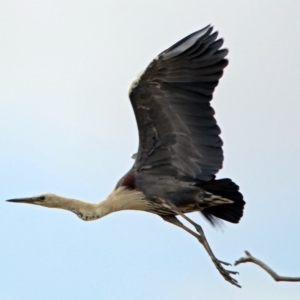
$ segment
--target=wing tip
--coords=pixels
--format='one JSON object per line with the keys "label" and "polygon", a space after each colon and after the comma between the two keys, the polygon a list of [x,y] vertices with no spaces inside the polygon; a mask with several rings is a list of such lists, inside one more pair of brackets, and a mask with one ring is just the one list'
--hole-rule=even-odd
{"label": "wing tip", "polygon": [[[192,33],[183,38],[163,52],[159,55],[160,58],[161,56],[163,60],[167,60],[172,58],[178,55],[188,49],[192,46],[200,39],[204,39],[210,36],[213,31],[213,26],[210,24],[203,28]],[[217,30],[214,34],[218,34]]]}

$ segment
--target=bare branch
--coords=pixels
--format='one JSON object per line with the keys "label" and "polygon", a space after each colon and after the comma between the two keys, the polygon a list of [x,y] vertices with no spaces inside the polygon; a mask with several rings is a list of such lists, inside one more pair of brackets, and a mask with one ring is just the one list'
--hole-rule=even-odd
{"label": "bare branch", "polygon": [[251,262],[258,265],[259,266],[272,276],[275,281],[283,281],[294,282],[298,282],[300,281],[300,277],[294,277],[280,276],[264,263],[253,256],[247,251],[245,251],[246,257],[243,257],[236,261],[234,265],[236,266],[237,265],[242,263]]}

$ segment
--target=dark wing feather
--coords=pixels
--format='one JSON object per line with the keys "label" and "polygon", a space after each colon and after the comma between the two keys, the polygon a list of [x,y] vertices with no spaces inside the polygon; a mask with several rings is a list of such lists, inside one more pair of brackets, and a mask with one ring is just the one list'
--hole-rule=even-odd
{"label": "dark wing feather", "polygon": [[217,33],[212,33],[212,27],[208,26],[188,36],[160,54],[132,84],[129,96],[136,116],[139,133],[139,147],[134,167],[138,171],[142,171],[146,173],[178,177],[187,177],[207,181],[212,179],[222,166],[223,159],[222,142],[219,136],[220,130],[214,117],[214,111],[210,104],[214,90],[223,74],[223,70],[229,62],[223,58],[228,54],[227,50],[220,50],[224,40],[217,40]]}

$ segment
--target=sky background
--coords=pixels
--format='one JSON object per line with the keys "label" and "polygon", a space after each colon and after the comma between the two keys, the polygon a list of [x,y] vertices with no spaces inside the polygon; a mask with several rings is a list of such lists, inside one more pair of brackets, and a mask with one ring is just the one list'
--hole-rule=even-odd
{"label": "sky background", "polygon": [[130,154],[136,152],[138,144],[137,128],[127,93],[131,81],[158,54],[185,36],[209,24],[215,25],[229,50],[229,65],[217,88],[212,102],[224,142],[225,164],[218,177],[229,177],[239,184],[247,203],[244,216],[239,225],[228,224],[221,230],[214,229],[197,213],[190,216],[202,225],[213,250],[218,258],[232,263],[243,255],[246,249],[282,275],[300,276],[300,201],[299,197],[300,141],[299,135],[300,121],[300,62],[299,49],[300,5],[298,0],[292,1],[211,1],[161,1],[31,1],[0,0],[0,213],[0,300],[62,299],[67,300],[95,299],[132,300],[261,299],[299,299],[300,283],[277,283],[260,268],[252,264],[244,264],[231,268],[240,272],[237,278],[243,288],[239,289],[224,281],[199,243],[185,232],[163,221],[157,216],[141,212],[119,212],[94,222],[83,222],[69,212],[33,206],[9,204],[3,200],[48,192],[92,202],[100,201],[110,193],[119,179],[133,164]]}

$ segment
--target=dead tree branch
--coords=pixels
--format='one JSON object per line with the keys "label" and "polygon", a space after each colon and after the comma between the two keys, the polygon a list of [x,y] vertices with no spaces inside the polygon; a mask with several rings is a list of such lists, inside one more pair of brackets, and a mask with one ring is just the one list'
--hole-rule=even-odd
{"label": "dead tree branch", "polygon": [[247,251],[245,251],[246,257],[243,257],[236,261],[234,265],[236,266],[237,265],[242,263],[251,262],[259,266],[272,276],[275,281],[283,281],[294,282],[298,282],[300,281],[300,277],[294,277],[280,276],[264,263],[253,256]]}

